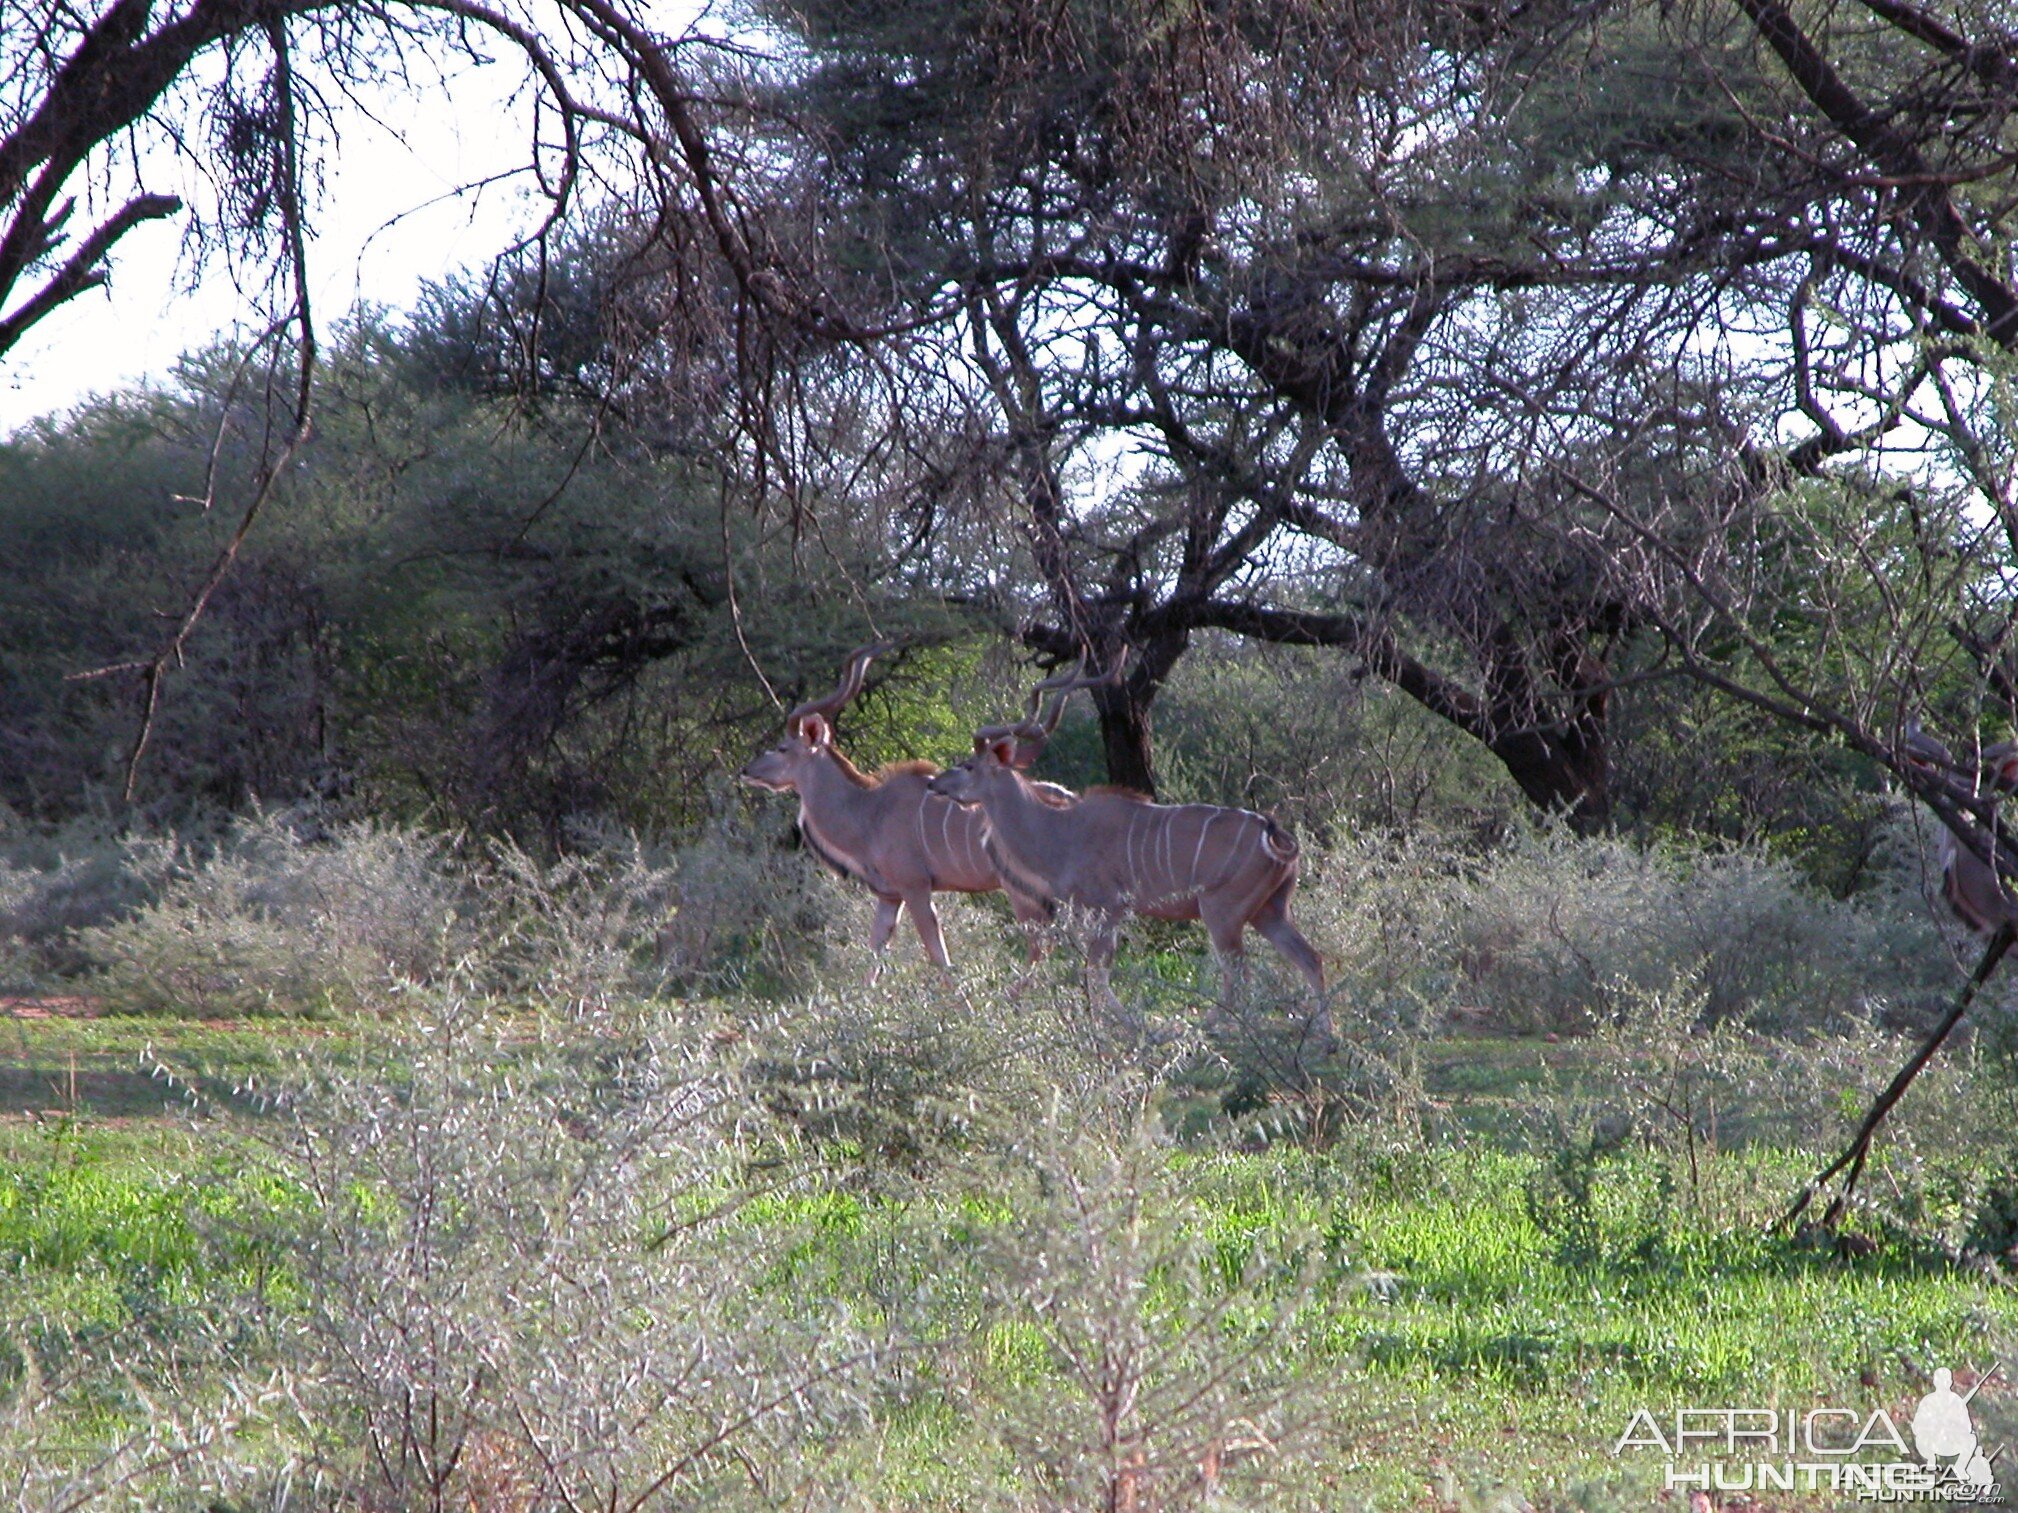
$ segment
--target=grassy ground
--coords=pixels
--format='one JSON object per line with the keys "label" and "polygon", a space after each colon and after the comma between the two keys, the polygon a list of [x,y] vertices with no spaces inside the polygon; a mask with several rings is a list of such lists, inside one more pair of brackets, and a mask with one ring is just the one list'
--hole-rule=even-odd
{"label": "grassy ground", "polygon": [[77,1117],[95,1124],[108,1120],[159,1119],[189,1106],[191,1091],[250,1110],[255,1102],[252,1089],[279,1071],[287,1045],[313,1039],[339,1054],[351,1040],[338,1025],[274,1021],[210,1021],[151,1016],[97,1016],[68,1012],[31,1017],[0,1014],[0,1119]]}
{"label": "grassy ground", "polygon": [[[1935,1365],[1972,1374],[2018,1347],[2018,1297],[1905,1227],[1877,1225],[1853,1255],[1768,1233],[1768,1221],[1815,1163],[1817,1151],[1761,1142],[1688,1151],[1516,1141],[1537,1105],[1599,1075],[1588,1043],[1469,1035],[1426,1042],[1419,1071],[1432,1131],[1351,1124],[1327,1150],[1187,1148],[1160,1151],[1140,1201],[1167,1254],[1200,1266],[1207,1333],[1260,1341],[1241,1361],[1270,1429],[1228,1451],[1228,1495],[1288,1507],[1661,1507],[1658,1460],[1611,1450],[1634,1411],[1688,1406],[1885,1407],[1904,1423]],[[31,1352],[177,1333],[217,1298],[257,1293],[287,1307],[291,1259],[257,1220],[301,1196],[257,1151],[268,1112],[261,1095],[305,1048],[318,1061],[374,1062],[383,1043],[340,1021],[209,1022],[60,1015],[0,1020],[0,1262],[11,1371]],[[1046,1415],[1068,1411],[1071,1385],[1032,1363],[1023,1330],[1055,1327],[1008,1310],[971,1336],[978,1297],[1025,1216],[956,1160],[925,1180],[868,1183],[843,1159],[830,1176],[737,1212],[765,1264],[749,1284],[812,1310],[836,1304],[938,1345],[941,1372],[1005,1418],[951,1408],[940,1388],[888,1392],[867,1424],[826,1444],[798,1497],[880,1507],[969,1508],[979,1487],[1029,1485],[1004,1425],[1041,1382]],[[1164,1098],[1165,1122],[1182,1129],[1228,1095],[1228,1078],[1199,1076]],[[2010,1392],[1994,1380],[1974,1400],[1988,1443],[2018,1442]],[[117,1429],[130,1401],[79,1408],[58,1439],[79,1447]],[[1257,1288],[1247,1268],[1263,1252],[1287,1268]],[[1288,1309],[1265,1329],[1242,1310]]]}
{"label": "grassy ground", "polygon": [[[1702,1217],[1677,1226],[1651,1219],[1658,1167],[1627,1161],[1612,1177],[1590,1237],[1538,1224],[1529,1197],[1541,1169],[1536,1158],[1473,1148],[1442,1150],[1389,1164],[1372,1151],[1322,1157],[1224,1156],[1182,1164],[1181,1186],[1204,1201],[1206,1240],[1231,1252],[1314,1231],[1324,1258],[1309,1300],[1310,1325],[1279,1369],[1327,1388],[1295,1397],[1298,1470],[1323,1506],[1421,1507],[1487,1505],[1510,1493],[1549,1507],[1656,1506],[1657,1464],[1611,1453],[1634,1410],[1765,1403],[1883,1405],[1905,1423],[1932,1361],[1989,1362],[1994,1342],[2014,1339],[2018,1300],[1903,1247],[1885,1247],[1853,1262],[1766,1236],[1747,1219]],[[933,1484],[925,1469],[943,1463],[972,1468],[956,1423],[938,1423],[931,1434],[898,1426],[877,1446],[883,1469],[947,1508],[962,1506],[957,1484]],[[1737,1160],[1734,1180],[1779,1198],[1799,1166],[1784,1155]],[[827,1223],[873,1255],[876,1217],[857,1213]],[[1978,1411],[2005,1408],[1994,1388]],[[832,1285],[860,1284],[841,1267]]]}

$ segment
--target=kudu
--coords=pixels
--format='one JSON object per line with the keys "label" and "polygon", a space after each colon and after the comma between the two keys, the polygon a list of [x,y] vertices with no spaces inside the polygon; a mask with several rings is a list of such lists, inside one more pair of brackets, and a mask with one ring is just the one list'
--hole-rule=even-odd
{"label": "kudu", "polygon": [[[870,661],[897,644],[883,641],[853,652],[838,686],[825,697],[800,704],[788,714],[782,740],[744,766],[742,780],[774,792],[796,792],[799,799],[798,827],[808,847],[839,874],[865,885],[877,900],[870,940],[873,961],[867,979],[874,983],[900,912],[907,908],[928,958],[950,977],[950,964],[932,900],[933,892],[984,893],[1004,887],[983,846],[983,818],[927,791],[937,766],[923,761],[901,762],[872,775],[864,774],[833,746],[833,719],[861,689]],[[1017,919],[1027,927],[1033,961],[1041,949],[1036,927],[1049,915],[1047,906],[1024,889],[1005,888]],[[1066,789],[1037,785],[1053,798],[1070,797]],[[1041,744],[1026,751],[1026,765],[1041,751]]]}
{"label": "kudu", "polygon": [[1112,1000],[1109,976],[1121,918],[1130,912],[1158,919],[1203,921],[1222,968],[1222,991],[1229,1000],[1244,970],[1244,931],[1252,925],[1306,978],[1319,1004],[1314,1030],[1329,1036],[1321,960],[1288,914],[1299,865],[1298,843],[1273,819],[1252,811],[1204,804],[1161,805],[1125,788],[1095,788],[1065,804],[1045,801],[1023,771],[1056,724],[1067,694],[1118,675],[1086,676],[1082,667],[1044,681],[1037,690],[1059,694],[1047,723],[992,727],[976,733],[974,755],[932,779],[929,790],[987,818],[987,852],[1005,883],[1052,905],[1067,904],[1088,912],[1093,926],[1087,950],[1090,987]]}
{"label": "kudu", "polygon": [[[1942,822],[1935,849],[1942,873],[1944,897],[1957,916],[1974,931],[1987,935],[2008,919],[2018,918],[2018,903],[2000,883],[1996,871]],[[1911,725],[1901,746],[1908,761],[1921,771],[1937,774],[1961,796],[1970,796],[1986,787],[1994,792],[2008,794],[2018,790],[2018,743],[2000,742],[1981,750],[1981,767],[1973,785],[1967,782],[1967,767],[1957,763],[1944,744]]]}

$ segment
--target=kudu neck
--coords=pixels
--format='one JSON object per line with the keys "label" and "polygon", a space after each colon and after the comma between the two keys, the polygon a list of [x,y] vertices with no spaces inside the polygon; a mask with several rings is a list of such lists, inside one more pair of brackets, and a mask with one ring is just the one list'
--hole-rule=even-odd
{"label": "kudu neck", "polygon": [[1038,796],[1030,779],[1019,771],[1005,768],[987,778],[981,785],[981,806],[997,836],[1014,851],[1033,847],[1055,832],[1073,826],[1068,810],[1047,803]]}
{"label": "kudu neck", "polygon": [[798,783],[801,800],[827,807],[850,802],[850,795],[862,795],[874,788],[847,759],[831,747],[825,747],[811,754],[802,769]]}

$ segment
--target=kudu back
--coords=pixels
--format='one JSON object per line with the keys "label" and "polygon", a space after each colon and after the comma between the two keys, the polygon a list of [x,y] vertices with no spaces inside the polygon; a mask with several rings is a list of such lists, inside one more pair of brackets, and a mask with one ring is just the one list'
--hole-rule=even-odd
{"label": "kudu back", "polygon": [[[977,732],[974,755],[930,780],[930,790],[987,817],[986,851],[1005,882],[1054,907],[1061,903],[1085,910],[1094,922],[1087,952],[1090,978],[1097,991],[1112,997],[1108,977],[1121,918],[1128,914],[1203,922],[1222,966],[1224,991],[1229,999],[1244,967],[1244,931],[1254,927],[1302,974],[1321,1007],[1316,1027],[1327,1032],[1322,962],[1288,912],[1299,869],[1298,843],[1275,820],[1252,811],[1204,804],[1162,805],[1127,790],[1096,787],[1070,803],[1046,803],[1027,776],[1025,754],[1057,724],[1055,711],[1047,727],[1001,726]],[[1063,694],[1105,680],[1078,672],[1059,676],[1039,686]]]}
{"label": "kudu back", "polygon": [[[1941,867],[1944,897],[1957,917],[1973,930],[1987,935],[2008,919],[2018,918],[2018,903],[2000,884],[1997,873],[1943,822],[1936,840],[1937,861]],[[1988,790],[2005,795],[2018,790],[2018,744],[2004,741],[1981,749],[1981,766],[1971,784],[1966,768],[1957,763],[1943,743],[1919,730],[1917,725],[1910,726],[1901,747],[1908,761],[1923,772],[1937,774],[1960,795]]]}
{"label": "kudu back", "polygon": [[[788,714],[782,739],[742,768],[741,780],[774,792],[795,792],[799,799],[798,827],[809,849],[840,875],[864,885],[877,900],[870,942],[873,960],[867,979],[874,983],[900,911],[908,910],[929,960],[950,975],[950,963],[932,899],[933,892],[984,893],[1003,887],[985,849],[983,818],[927,791],[937,767],[928,762],[905,762],[871,775],[860,772],[833,744],[833,718],[859,693],[871,661],[896,643],[863,646],[851,655],[839,685],[825,697],[800,704]],[[1013,912],[1032,932],[1032,955],[1038,950],[1034,927],[1048,916],[1047,907],[1026,891],[1007,888]]]}

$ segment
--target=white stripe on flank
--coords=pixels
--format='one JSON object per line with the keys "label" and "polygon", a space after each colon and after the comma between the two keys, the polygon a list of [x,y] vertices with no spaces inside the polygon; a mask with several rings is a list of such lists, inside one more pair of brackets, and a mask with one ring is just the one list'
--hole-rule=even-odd
{"label": "white stripe on flank", "polygon": [[1133,891],[1141,878],[1141,870],[1136,858],[1136,836],[1142,816],[1141,808],[1131,808],[1130,821],[1125,842],[1125,870],[1128,887]]}
{"label": "white stripe on flank", "polygon": [[1213,822],[1218,817],[1218,810],[1209,812],[1200,828],[1198,840],[1190,870],[1190,886],[1195,890],[1199,888],[1198,869],[1206,838]]}

